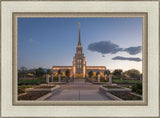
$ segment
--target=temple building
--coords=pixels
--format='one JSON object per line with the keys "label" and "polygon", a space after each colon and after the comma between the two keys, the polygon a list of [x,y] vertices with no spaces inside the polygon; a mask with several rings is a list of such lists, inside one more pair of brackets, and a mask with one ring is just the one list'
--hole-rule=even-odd
{"label": "temple building", "polygon": [[99,72],[102,76],[103,74],[106,69],[106,67],[104,66],[86,66],[86,60],[82,50],[80,32],[80,23],[78,23],[79,25],[79,33],[78,44],[76,50],[75,56],[73,58],[72,66],[53,66],[52,69],[53,74],[57,74],[58,70],[60,70],[62,74],[62,76],[65,76],[65,71],[68,69],[70,72],[70,77],[77,78],[83,78],[88,77],[88,73],[91,71],[92,71],[94,75],[92,76],[95,76],[96,72]]}

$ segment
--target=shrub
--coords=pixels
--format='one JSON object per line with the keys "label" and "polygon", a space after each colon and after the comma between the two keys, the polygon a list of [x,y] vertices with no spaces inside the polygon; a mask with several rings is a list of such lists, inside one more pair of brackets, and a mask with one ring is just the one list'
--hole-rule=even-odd
{"label": "shrub", "polygon": [[110,92],[110,93],[124,100],[141,100],[141,97],[134,95],[129,92],[121,92],[114,91]]}
{"label": "shrub", "polygon": [[101,79],[101,82],[106,82],[106,80],[105,79]]}
{"label": "shrub", "polygon": [[132,92],[135,92],[139,94],[142,94],[142,83],[136,83],[136,84],[132,86]]}

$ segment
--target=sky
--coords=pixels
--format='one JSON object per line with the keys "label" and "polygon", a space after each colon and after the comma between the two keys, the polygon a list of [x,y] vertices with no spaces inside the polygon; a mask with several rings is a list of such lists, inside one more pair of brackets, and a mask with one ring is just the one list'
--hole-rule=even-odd
{"label": "sky", "polygon": [[52,66],[72,66],[73,58],[75,54],[78,41],[78,37],[79,27],[78,23],[80,22],[81,26],[81,43],[83,48],[83,52],[86,58],[86,66],[106,66],[106,68],[111,70],[118,69],[128,70],[133,68],[138,70],[142,73],[142,18],[18,18],[18,68],[24,66],[28,69],[38,68],[39,67],[52,69]]}

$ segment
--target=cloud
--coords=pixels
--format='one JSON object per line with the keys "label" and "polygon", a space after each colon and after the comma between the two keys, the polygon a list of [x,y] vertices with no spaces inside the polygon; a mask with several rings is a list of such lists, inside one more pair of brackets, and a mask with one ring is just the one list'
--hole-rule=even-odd
{"label": "cloud", "polygon": [[103,54],[107,54],[110,53],[114,54],[120,51],[122,51],[122,48],[118,48],[120,47],[116,44],[110,41],[99,41],[101,42],[96,42],[88,45],[88,50],[98,52]]}
{"label": "cloud", "polygon": [[141,46],[136,46],[138,47],[132,47],[126,48],[123,50],[127,52],[131,55],[134,55],[140,53],[142,49]]}
{"label": "cloud", "polygon": [[103,54],[114,54],[118,52],[123,51],[129,53],[131,55],[135,55],[141,52],[142,48],[141,50],[141,46],[132,47],[126,48],[120,48],[119,45],[116,44],[111,41],[102,41],[98,42],[92,43],[88,45],[88,50],[95,52],[97,52]]}
{"label": "cloud", "polygon": [[114,60],[123,60],[134,61],[138,62],[143,61],[139,58],[126,57],[117,56],[111,59]]}

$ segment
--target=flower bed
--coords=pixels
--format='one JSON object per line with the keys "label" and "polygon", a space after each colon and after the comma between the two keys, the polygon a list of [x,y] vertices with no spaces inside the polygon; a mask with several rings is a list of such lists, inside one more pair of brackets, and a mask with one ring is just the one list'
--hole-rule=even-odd
{"label": "flower bed", "polygon": [[35,100],[49,93],[50,92],[35,92],[33,93],[27,93],[23,95],[19,96],[18,95],[18,100]]}
{"label": "flower bed", "polygon": [[20,94],[25,93],[25,89],[30,88],[36,87],[32,85],[21,85],[23,86],[18,86],[18,94]]}
{"label": "flower bed", "polygon": [[121,92],[111,91],[113,92],[109,92],[112,94],[120,98],[120,99],[127,100],[142,100],[142,97],[134,95],[130,92]]}

